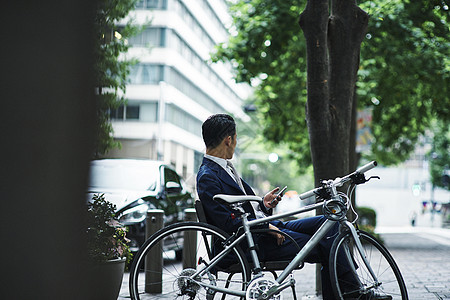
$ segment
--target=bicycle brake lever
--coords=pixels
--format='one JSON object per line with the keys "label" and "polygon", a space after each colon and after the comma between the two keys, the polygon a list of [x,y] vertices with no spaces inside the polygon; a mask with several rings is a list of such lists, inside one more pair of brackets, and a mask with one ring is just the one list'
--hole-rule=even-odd
{"label": "bicycle brake lever", "polygon": [[378,176],[372,176],[367,179],[365,177],[363,173],[356,173],[349,178],[351,178],[353,183],[356,184],[362,184],[367,182],[372,179],[380,179],[380,177]]}

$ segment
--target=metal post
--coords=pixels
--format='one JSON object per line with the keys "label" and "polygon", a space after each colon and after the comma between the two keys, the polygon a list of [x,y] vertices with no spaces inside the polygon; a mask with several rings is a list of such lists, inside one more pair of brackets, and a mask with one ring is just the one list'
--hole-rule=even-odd
{"label": "metal post", "polygon": [[[196,268],[197,244],[197,239],[196,232],[184,232],[183,253],[183,269],[190,268]],[[185,221],[197,221],[196,212],[194,208],[185,209]]]}
{"label": "metal post", "polygon": [[[162,270],[163,262],[162,251],[162,247],[152,247],[147,256],[145,260],[145,292],[150,293],[162,293]],[[163,223],[164,211],[157,209],[147,210],[146,227],[146,238],[147,240],[150,236],[163,227]]]}
{"label": "metal post", "polygon": [[164,156],[164,144],[163,146],[164,140],[164,131],[165,113],[166,115],[165,108],[165,95],[164,95],[166,88],[166,84],[163,80],[159,82],[160,91],[160,95],[158,101],[158,119],[157,140],[157,159],[159,160],[163,160]]}

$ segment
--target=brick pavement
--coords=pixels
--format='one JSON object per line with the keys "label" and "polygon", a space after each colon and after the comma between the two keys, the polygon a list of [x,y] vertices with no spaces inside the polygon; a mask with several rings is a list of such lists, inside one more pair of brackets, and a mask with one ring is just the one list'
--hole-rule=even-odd
{"label": "brick pavement", "polygon": [[388,233],[382,235],[386,242],[391,252],[400,268],[407,286],[409,295],[411,300],[420,299],[450,299],[450,230],[445,230],[442,232],[437,232],[433,230],[422,230],[419,228],[408,233]]}
{"label": "brick pavement", "polygon": [[[387,231],[381,233],[381,235],[394,258],[399,266],[407,286],[410,300],[423,299],[450,299],[450,230],[427,230],[418,228],[411,230],[403,230],[403,232]],[[295,272],[297,298],[302,300],[311,299],[322,299],[315,296],[315,265],[310,264],[306,264],[304,268]],[[128,274],[126,272],[120,293],[119,300],[129,299],[128,284]],[[292,296],[287,289],[283,299],[292,299]]]}

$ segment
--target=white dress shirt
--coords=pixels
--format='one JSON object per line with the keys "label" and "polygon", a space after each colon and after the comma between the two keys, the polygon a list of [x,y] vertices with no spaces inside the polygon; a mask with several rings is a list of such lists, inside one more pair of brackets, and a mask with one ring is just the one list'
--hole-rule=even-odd
{"label": "white dress shirt", "polygon": [[228,166],[227,164],[227,160],[222,158],[217,157],[206,154],[205,153],[204,157],[209,159],[215,162],[223,168],[232,178],[236,181],[235,177],[232,171]]}

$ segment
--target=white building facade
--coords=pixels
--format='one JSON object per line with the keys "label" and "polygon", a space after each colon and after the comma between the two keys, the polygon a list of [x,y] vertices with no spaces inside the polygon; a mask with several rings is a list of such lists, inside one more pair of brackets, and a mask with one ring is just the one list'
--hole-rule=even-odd
{"label": "white building facade", "polygon": [[201,125],[208,116],[215,113],[229,113],[238,118],[245,120],[249,119],[241,107],[249,91],[248,87],[237,85],[232,78],[231,69],[222,63],[211,64],[208,59],[216,44],[227,41],[229,34],[226,26],[230,21],[225,0],[141,0],[129,16],[137,25],[145,25],[143,30],[136,36],[129,40],[130,49],[127,58],[138,58],[139,63],[132,68],[125,96],[127,103],[112,114],[114,137],[121,142],[123,148],[110,151],[106,156],[115,157],[158,159],[175,166],[177,172],[183,176],[190,187],[194,187],[196,174],[204,152],[204,145],[201,135]]}
{"label": "white building facade", "polygon": [[447,190],[440,188],[433,188],[431,181],[428,161],[426,155],[431,149],[430,141],[425,138],[420,141],[410,159],[398,166],[384,167],[380,166],[371,170],[367,173],[367,177],[372,176],[379,176],[380,180],[374,179],[363,185],[357,186],[356,200],[357,206],[364,206],[369,207],[375,210],[377,214],[377,229],[384,230],[381,228],[402,227],[407,227],[412,225],[420,227],[441,227],[448,217],[448,213],[443,206],[450,204],[450,194]]}

